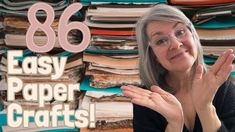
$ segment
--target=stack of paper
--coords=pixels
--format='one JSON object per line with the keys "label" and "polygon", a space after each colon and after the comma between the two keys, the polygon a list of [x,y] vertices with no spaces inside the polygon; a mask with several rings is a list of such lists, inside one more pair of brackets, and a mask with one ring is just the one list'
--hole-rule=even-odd
{"label": "stack of paper", "polygon": [[3,19],[0,15],[0,48],[3,44],[4,46],[4,30]]}
{"label": "stack of paper", "polygon": [[138,48],[135,36],[135,28],[137,20],[150,9],[150,7],[162,1],[153,0],[151,1],[147,0],[147,1],[138,0],[134,1],[128,0],[113,0],[115,1],[107,0],[83,0],[80,2],[89,3],[88,9],[87,9],[84,23],[90,28],[92,38],[89,46],[84,54],[83,61],[87,63],[86,75],[87,77],[82,81],[81,89],[87,91],[82,102],[81,107],[83,109],[88,109],[90,103],[94,103],[96,106],[96,129],[87,128],[80,131],[125,131],[121,129],[132,130],[132,105],[129,98],[122,96],[121,93],[120,86],[125,85],[130,85],[143,86],[139,77],[139,67],[138,69],[139,58],[137,52]]}
{"label": "stack of paper", "polygon": [[[28,21],[27,16],[28,18],[27,13],[30,7],[34,4],[41,1],[24,1],[14,2],[10,0],[3,0],[0,4],[1,10],[0,8],[0,13],[4,18],[4,24],[6,33],[5,37],[5,41],[6,45],[11,46],[18,47],[22,48],[26,46],[26,33],[30,28],[37,27],[36,22],[33,23]],[[70,1],[68,0],[52,0],[45,2],[49,5],[54,9],[53,11],[55,15],[55,21],[54,18],[47,18],[47,14],[46,12],[41,10],[37,11],[36,16],[36,20],[34,20],[44,25],[49,24],[48,27],[52,28],[53,32],[56,36],[54,47],[59,48],[60,46],[58,42],[57,32],[58,30],[58,24],[59,18],[63,12],[70,3]],[[37,31],[34,33],[34,37],[33,39],[35,44],[38,45],[45,45],[47,41],[47,37],[48,37],[45,32],[45,31],[49,31],[44,29],[40,29],[38,25]],[[69,42],[73,44],[77,44],[81,41],[81,37],[80,36],[78,40],[77,33],[78,35],[77,31],[71,31],[68,36],[63,36],[67,37]],[[52,19],[53,23],[45,23],[44,22],[49,20]],[[33,20],[31,17],[30,20]],[[40,2],[44,2],[46,1],[42,1]]]}
{"label": "stack of paper", "polygon": [[[42,0],[38,1],[32,0],[1,0],[0,5],[0,97],[5,109],[12,103],[16,103],[20,105],[24,110],[32,110],[36,111],[41,110],[47,110],[51,111],[54,106],[60,104],[69,104],[70,109],[74,110],[78,108],[79,101],[80,91],[75,91],[75,96],[74,100],[70,101],[57,101],[53,98],[49,101],[45,101],[45,107],[39,107],[38,101],[27,101],[23,98],[22,91],[18,92],[14,101],[8,101],[6,97],[7,97],[7,79],[11,76],[17,77],[19,79],[23,81],[23,87],[29,84],[49,84],[53,88],[55,85],[60,83],[65,85],[72,84],[77,84],[78,87],[81,79],[84,75],[85,69],[82,59],[84,53],[73,53],[67,52],[62,49],[58,41],[58,30],[59,18],[64,11],[74,0]],[[42,10],[37,11],[36,16],[37,21],[43,24],[45,20],[50,19],[54,21],[50,26],[56,36],[56,41],[52,50],[46,53],[36,53],[31,51],[27,48],[26,39],[26,34],[29,29],[36,26],[28,21],[27,16],[28,9],[37,2],[45,2],[51,6],[54,10],[53,11],[55,14],[55,18],[48,18],[47,14]],[[49,63],[45,65],[52,67],[52,74],[43,75],[39,73],[35,74],[27,74],[23,72],[22,74],[7,74],[7,60],[8,58],[7,53],[11,50],[23,50],[23,56],[15,58],[20,64],[16,67],[22,69],[22,65],[24,61],[27,57],[37,57],[37,59],[41,57],[54,57],[60,59],[63,57],[67,57],[67,61],[65,63],[64,71],[61,77],[57,79],[52,79],[51,75],[55,74],[55,67]],[[44,29],[38,28],[33,35],[33,40],[36,45],[41,46],[45,45],[47,43],[48,37]],[[71,30],[68,35],[63,37],[67,38],[70,43],[76,45],[80,43],[82,39],[81,31],[75,30]],[[11,131],[39,131],[43,129],[37,127],[37,129],[33,123],[27,128],[17,128],[11,129],[5,125],[3,128],[4,130]],[[76,12],[78,13],[73,14],[68,22],[69,23],[72,21],[81,21],[81,16],[80,12]],[[58,130],[67,127],[63,124],[57,128],[44,128],[44,130]],[[36,63],[28,65],[29,68]],[[4,38],[4,46],[1,40]],[[2,31],[4,31],[4,36],[2,35]],[[41,66],[37,65],[37,69]]]}
{"label": "stack of paper", "polygon": [[85,90],[87,91],[84,97],[80,106],[81,109],[85,109],[88,110],[91,103],[95,104],[96,125],[95,129],[81,129],[82,132],[85,131],[118,131],[116,132],[123,130],[121,129],[126,129],[131,132],[132,124],[132,120],[133,116],[132,109],[133,111],[132,105],[130,101],[130,98],[128,98],[122,95],[121,92],[120,88],[116,87],[109,88],[105,89],[99,89],[92,87],[89,86],[89,82],[88,79],[90,78],[85,78],[81,85],[81,90]]}
{"label": "stack of paper", "polygon": [[3,100],[6,100],[7,90],[7,82],[6,80],[7,70],[6,66],[4,62],[5,62],[5,55],[4,55],[6,51],[6,48],[2,47],[0,47],[0,111],[4,108],[3,104]]}
{"label": "stack of paper", "polygon": [[92,2],[87,11],[86,14],[85,24],[89,27],[91,31],[92,39],[90,45],[86,50],[86,54],[84,54],[84,61],[88,63],[88,67],[85,75],[91,76],[90,81],[90,86],[98,88],[106,88],[118,86],[131,84],[136,85],[141,85],[138,73],[138,63],[137,46],[134,29],[136,21],[147,11],[148,11],[153,4],[145,3],[137,4],[133,3],[131,4],[117,3],[101,2],[103,3],[96,2]]}
{"label": "stack of paper", "polygon": [[139,78],[138,71],[138,59],[137,57],[131,58],[113,58],[108,56],[91,54],[85,54],[83,58],[85,62],[89,62],[89,65],[85,74],[91,76],[90,81],[90,86],[92,86],[98,88],[106,88],[118,86],[131,84],[134,85],[141,85],[141,82]]}
{"label": "stack of paper", "polygon": [[85,96],[82,102],[81,108],[84,109],[89,109],[89,104],[94,102],[96,110],[95,112],[96,118],[96,129],[103,130],[125,128],[131,128],[132,126],[132,120],[133,116],[132,111],[132,105],[129,98],[113,93],[100,92],[92,91],[87,91]]}
{"label": "stack of paper", "polygon": [[[40,0],[41,1],[27,0],[15,0],[17,1],[9,0],[1,0],[0,7],[0,15],[5,16],[14,16],[27,17],[27,10],[34,4],[38,2],[45,2],[51,6],[52,6],[55,11],[55,16],[58,17],[62,14],[63,10],[70,4],[69,0],[50,0],[46,1]],[[43,11],[39,11],[37,14],[37,16],[44,17],[48,15]]]}
{"label": "stack of paper", "polygon": [[[18,17],[5,17],[4,19],[4,23],[6,32],[5,37],[5,42],[7,46],[24,48],[24,47],[28,46],[26,44],[26,33],[29,29],[30,28],[30,24],[27,19]],[[35,44],[39,46],[45,45],[47,42],[48,37],[40,28],[39,30],[35,32],[34,37],[33,39]],[[73,31],[75,32],[71,32],[68,36],[68,41],[73,44],[79,43],[81,40],[76,37],[77,32]],[[58,19],[55,19],[51,26],[52,26],[53,31],[55,31],[56,36],[57,36],[58,26]],[[56,48],[60,48],[60,45],[58,41],[58,36],[56,39],[54,46]]]}

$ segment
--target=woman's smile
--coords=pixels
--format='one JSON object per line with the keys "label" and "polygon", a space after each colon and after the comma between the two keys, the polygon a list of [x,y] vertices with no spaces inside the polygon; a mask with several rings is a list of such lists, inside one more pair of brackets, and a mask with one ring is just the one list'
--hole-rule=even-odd
{"label": "woman's smile", "polygon": [[188,51],[186,50],[182,50],[182,51],[175,53],[174,54],[170,56],[169,60],[172,61],[178,61],[184,58],[185,58],[188,53]]}

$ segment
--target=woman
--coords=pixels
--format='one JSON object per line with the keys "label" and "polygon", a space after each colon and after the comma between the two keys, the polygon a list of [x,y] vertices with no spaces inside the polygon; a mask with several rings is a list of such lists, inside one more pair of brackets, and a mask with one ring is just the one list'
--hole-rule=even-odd
{"label": "woman", "polygon": [[226,81],[233,67],[232,63],[234,56],[232,50],[228,50],[221,55],[211,69],[207,70],[203,61],[203,55],[201,45],[197,34],[191,22],[182,12],[175,8],[164,4],[159,4],[154,7],[138,21],[136,30],[140,59],[140,77],[147,88],[141,88],[134,86],[122,86],[123,94],[130,97],[134,105],[134,116],[133,123],[135,132],[156,132],[165,131],[169,132],[192,131],[198,132],[202,131],[206,132],[225,131],[235,131],[235,87],[231,82]]}

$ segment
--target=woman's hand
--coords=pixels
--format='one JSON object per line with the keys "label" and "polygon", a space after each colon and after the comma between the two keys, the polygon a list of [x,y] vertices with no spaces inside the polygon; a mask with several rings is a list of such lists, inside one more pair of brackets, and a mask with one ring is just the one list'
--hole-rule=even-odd
{"label": "woman's hand", "polygon": [[147,107],[159,113],[163,116],[165,117],[169,124],[172,124],[172,126],[176,126],[181,129],[182,128],[183,128],[184,120],[182,107],[180,103],[176,98],[176,97],[169,93],[163,90],[159,87],[157,86],[153,86],[151,87],[151,91],[145,89],[130,85],[126,86],[122,86],[121,89],[123,90],[123,94],[126,96],[130,97],[133,104],[134,103],[143,106]]}
{"label": "woman's hand", "polygon": [[203,76],[203,69],[202,65],[199,64],[196,70],[196,73],[195,78],[193,82],[192,93],[192,99],[196,110],[201,110],[204,108],[212,106],[212,102],[216,93],[218,89],[227,79],[233,67],[232,62],[234,57],[233,52],[232,50],[228,50],[220,56],[216,62],[211,68],[212,69],[208,70]]}
{"label": "woman's hand", "polygon": [[234,56],[232,53],[233,52],[232,50],[228,50],[220,56],[216,62],[208,72],[206,72],[203,76],[203,69],[202,65],[199,65],[196,70],[196,74],[195,78],[193,82],[192,93],[192,97],[193,103],[200,120],[202,125],[203,131],[216,131],[221,127],[221,123],[220,119],[219,119],[214,106],[213,106],[212,102],[216,93],[218,89],[227,79],[233,67],[232,63]]}

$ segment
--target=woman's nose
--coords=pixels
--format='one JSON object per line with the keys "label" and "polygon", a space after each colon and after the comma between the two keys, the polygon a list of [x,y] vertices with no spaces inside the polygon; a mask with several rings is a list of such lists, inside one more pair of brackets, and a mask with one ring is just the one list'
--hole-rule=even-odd
{"label": "woman's nose", "polygon": [[174,49],[178,49],[179,47],[183,45],[184,44],[175,37],[170,37],[170,50]]}

